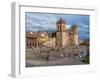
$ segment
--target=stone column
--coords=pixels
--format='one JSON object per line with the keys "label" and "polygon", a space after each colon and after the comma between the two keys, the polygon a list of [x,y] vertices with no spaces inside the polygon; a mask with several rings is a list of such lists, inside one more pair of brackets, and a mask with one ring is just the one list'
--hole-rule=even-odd
{"label": "stone column", "polygon": [[34,46],[34,41],[33,43],[33,48]]}
{"label": "stone column", "polygon": [[38,43],[36,43],[36,47],[38,48]]}

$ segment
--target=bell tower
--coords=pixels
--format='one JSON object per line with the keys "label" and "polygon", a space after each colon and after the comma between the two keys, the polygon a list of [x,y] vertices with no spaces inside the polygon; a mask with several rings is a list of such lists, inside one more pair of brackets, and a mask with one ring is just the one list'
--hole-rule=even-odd
{"label": "bell tower", "polygon": [[69,44],[72,46],[78,45],[78,28],[76,24],[73,24],[70,30],[69,35]]}
{"label": "bell tower", "polygon": [[56,23],[56,30],[57,28],[56,35],[56,46],[59,47],[66,47],[68,42],[68,36],[66,28],[65,22],[61,17]]}

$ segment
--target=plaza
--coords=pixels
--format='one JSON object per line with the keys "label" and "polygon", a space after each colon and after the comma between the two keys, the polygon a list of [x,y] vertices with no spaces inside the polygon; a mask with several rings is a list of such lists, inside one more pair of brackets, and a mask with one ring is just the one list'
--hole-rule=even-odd
{"label": "plaza", "polygon": [[26,67],[30,67],[41,66],[51,66],[54,65],[52,66],[56,65],[54,66],[59,65],[76,65],[87,64],[83,62],[79,59],[75,57],[79,57],[77,56],[82,52],[86,53],[87,55],[87,50],[88,50],[86,46],[81,46],[79,47],[72,47],[68,49],[64,48],[59,48],[61,49],[55,48],[49,48],[45,47],[39,48],[27,49],[26,52]]}

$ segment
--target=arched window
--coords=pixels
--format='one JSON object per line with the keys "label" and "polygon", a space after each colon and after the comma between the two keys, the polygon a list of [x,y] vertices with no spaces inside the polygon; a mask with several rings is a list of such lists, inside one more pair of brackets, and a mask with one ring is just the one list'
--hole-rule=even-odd
{"label": "arched window", "polygon": [[30,49],[31,47],[31,42],[30,44]]}

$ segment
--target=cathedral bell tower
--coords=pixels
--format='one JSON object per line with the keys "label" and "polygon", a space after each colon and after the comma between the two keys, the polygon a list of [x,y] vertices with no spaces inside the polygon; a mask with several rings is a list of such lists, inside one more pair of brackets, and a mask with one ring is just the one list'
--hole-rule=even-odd
{"label": "cathedral bell tower", "polygon": [[78,45],[78,28],[76,24],[73,24],[70,30],[69,35],[69,44],[72,46]]}
{"label": "cathedral bell tower", "polygon": [[68,36],[65,24],[64,20],[61,18],[56,22],[56,27],[57,31],[56,32],[56,47],[66,47],[68,42]]}

